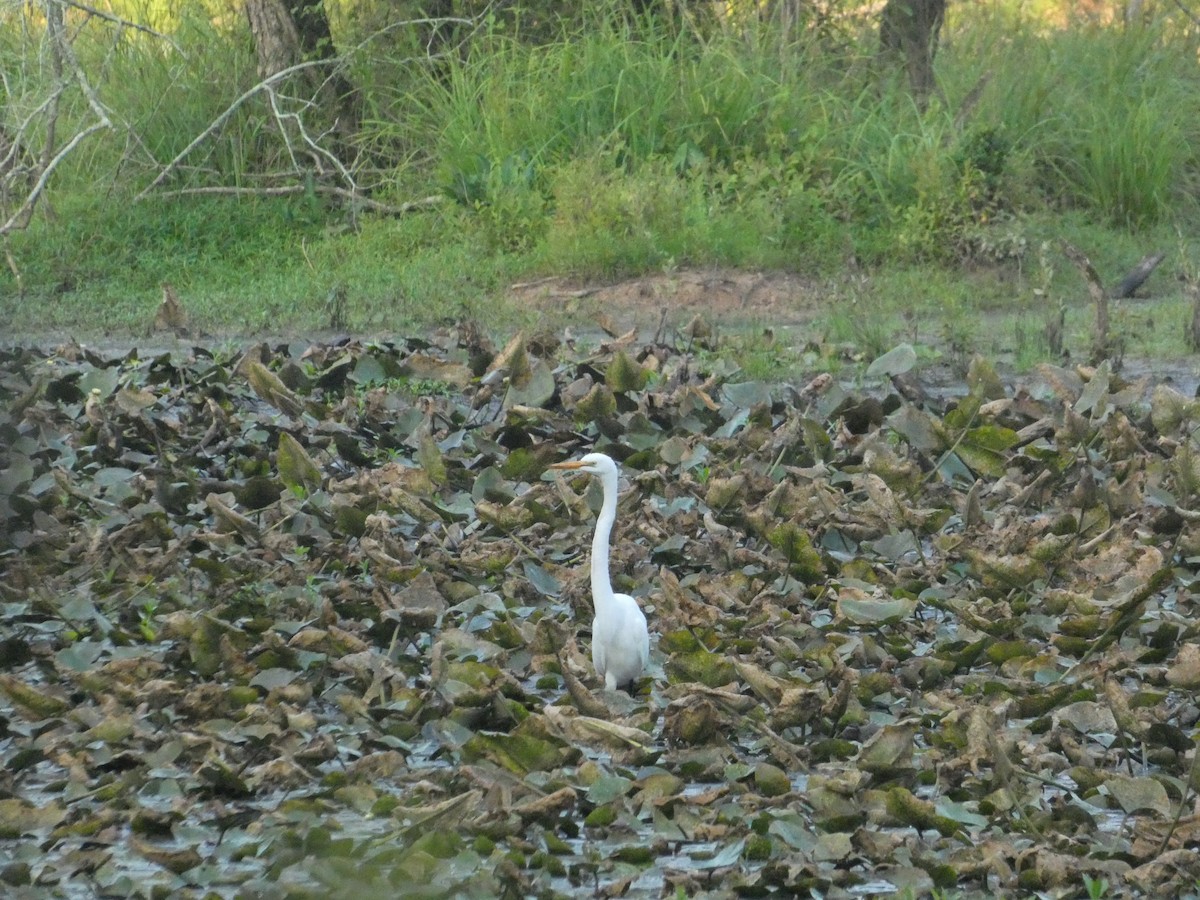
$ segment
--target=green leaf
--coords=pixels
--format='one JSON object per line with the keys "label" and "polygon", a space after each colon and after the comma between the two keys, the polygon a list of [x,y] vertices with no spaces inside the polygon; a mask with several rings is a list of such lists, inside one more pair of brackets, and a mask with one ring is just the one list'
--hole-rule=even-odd
{"label": "green leaf", "polygon": [[600,806],[608,803],[627,794],[635,782],[630,779],[616,775],[603,775],[590,785],[586,794],[588,802]]}
{"label": "green leaf", "polygon": [[898,623],[912,614],[916,607],[916,601],[908,598],[868,598],[847,596],[840,598],[837,603],[838,615],[857,625],[874,625]]}
{"label": "green leaf", "polygon": [[261,687],[269,691],[275,688],[282,687],[292,683],[299,674],[294,670],[283,668],[271,668],[261,671],[250,680],[250,685]]}
{"label": "green leaf", "polygon": [[523,570],[526,577],[538,592],[543,596],[556,597],[561,593],[561,585],[555,577],[541,566],[531,560],[525,560],[523,564]]}
{"label": "green leaf", "polygon": [[870,364],[866,372],[866,377],[890,376],[903,374],[911,370],[916,363],[917,357],[914,349],[909,343],[899,345],[876,359]]}
{"label": "green leaf", "polygon": [[522,379],[519,386],[516,378],[511,382],[503,404],[506,409],[515,406],[526,406],[539,408],[548,404],[557,389],[553,374],[549,366],[540,360],[533,360],[527,379]]}
{"label": "green leaf", "polygon": [[807,582],[815,581],[825,573],[820,553],[813,548],[809,535],[806,530],[792,523],[785,523],[772,529],[767,536],[770,543],[787,559],[791,573],[795,576]]}
{"label": "green leaf", "polygon": [[423,431],[420,436],[417,457],[419,464],[434,485],[444,485],[447,478],[447,468],[441,452],[429,431]]}
{"label": "green leaf", "polygon": [[644,387],[649,373],[635,362],[622,350],[615,355],[605,374],[605,384],[615,393],[626,393],[640,390]]}
{"label": "green leaf", "polygon": [[1108,396],[1111,377],[1111,367],[1108,360],[1104,360],[1095,370],[1092,377],[1085,385],[1075,405],[1076,412],[1082,414],[1091,412],[1095,415],[1104,412],[1104,406],[1100,403]]}
{"label": "green leaf", "polygon": [[1152,777],[1131,777],[1123,775],[1112,775],[1104,783],[1105,789],[1118,803],[1124,812],[1131,815],[1140,812],[1153,811],[1163,818],[1172,816],[1172,805],[1164,785]]}
{"label": "green leaf", "polygon": [[322,480],[321,471],[299,442],[287,432],[280,432],[277,454],[277,466],[280,478],[286,486],[298,495],[302,496],[320,488]]}

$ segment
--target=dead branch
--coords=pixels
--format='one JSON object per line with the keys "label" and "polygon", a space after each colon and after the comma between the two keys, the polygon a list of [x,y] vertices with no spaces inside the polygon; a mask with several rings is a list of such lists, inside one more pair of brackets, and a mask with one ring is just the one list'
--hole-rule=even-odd
{"label": "dead branch", "polygon": [[[28,225],[33,211],[45,192],[51,177],[66,158],[91,135],[114,127],[106,109],[94,90],[78,62],[66,34],[63,16],[63,3],[58,0],[45,0],[46,32],[49,43],[54,76],[54,85],[49,96],[26,117],[11,140],[0,169],[7,182],[15,182],[17,177],[33,173],[17,170],[16,161],[28,142],[26,137],[38,120],[45,120],[45,133],[41,158],[33,169],[37,176],[14,211],[0,227],[0,236]],[[63,145],[56,148],[60,101],[65,90],[68,76],[77,83],[96,119],[74,135]]]}
{"label": "dead branch", "polygon": [[150,27],[125,18],[108,11],[101,10],[76,0],[59,0],[64,5],[77,9],[95,17],[113,24],[149,35],[167,43],[178,53],[182,56],[184,55],[178,44],[169,36]]}
{"label": "dead branch", "polygon": [[1080,272],[1086,283],[1096,311],[1093,332],[1092,360],[1097,363],[1109,355],[1109,297],[1103,286],[1099,276],[1089,258],[1079,249],[1066,240],[1061,238],[1060,243],[1064,253]]}
{"label": "dead branch", "polygon": [[[263,79],[240,95],[163,168],[151,182],[133,198],[135,202],[144,200],[181,166],[183,162],[202,144],[219,131],[240,108],[259,94],[265,94],[281,133],[287,153],[298,173],[304,171],[297,160],[283,124],[285,120],[297,126],[301,138],[316,157],[329,163],[349,186],[348,196],[360,199],[359,187],[347,167],[330,151],[319,145],[319,139],[314,139],[304,127],[300,112],[288,112],[279,108],[275,87],[295,75],[324,67],[331,71],[318,91],[333,78],[344,64],[346,56],[359,51],[388,32],[407,26],[422,26],[448,24],[479,25],[481,16],[471,18],[444,17],[411,19],[392,23],[361,41],[346,54],[336,57],[302,62],[286,67]],[[426,62],[435,57],[423,57],[410,62]],[[176,191],[165,195],[179,195],[185,191]],[[311,101],[304,101],[306,106],[312,105]],[[229,194],[237,191],[222,191]]]}
{"label": "dead branch", "polygon": [[22,221],[22,217],[31,212],[44,191],[51,176],[64,159],[82,142],[96,132],[112,126],[106,122],[96,122],[75,134],[54,156],[45,166],[35,184],[20,207],[0,228],[0,236],[25,225],[28,220]]}
{"label": "dead branch", "polygon": [[67,66],[96,117],[104,127],[113,128],[106,108],[97,95],[74,54],[72,46],[66,37],[63,21],[61,5],[53,0],[47,0],[47,28],[56,49],[56,59]]}
{"label": "dead branch", "polygon": [[1079,249],[1063,238],[1061,245],[1064,253],[1077,268],[1084,278],[1093,302],[1099,303],[1108,297],[1100,278],[1089,258]]}
{"label": "dead branch", "polygon": [[1200,27],[1200,16],[1198,16],[1180,0],[1175,0],[1175,5],[1198,27]]}
{"label": "dead branch", "polygon": [[314,139],[308,132],[301,116],[298,112],[286,112],[279,107],[279,98],[277,92],[269,87],[266,91],[273,114],[280,127],[280,132],[294,167],[298,173],[302,170],[295,157],[290,139],[283,127],[283,122],[291,121],[299,135],[317,160],[324,159],[337,171],[345,182],[353,189],[359,188],[355,179],[336,155],[320,145],[319,138]]}
{"label": "dead branch", "polygon": [[362,208],[388,215],[400,215],[439,205],[446,199],[444,195],[432,195],[399,204],[389,204],[369,198],[355,191],[330,185],[315,184],[309,185],[295,184],[260,188],[220,186],[206,186],[181,189],[157,193],[157,197],[165,198],[192,195],[259,196],[282,196],[306,193],[310,191],[319,194],[334,196],[359,204]]}
{"label": "dead branch", "polygon": [[1136,290],[1146,281],[1154,270],[1165,258],[1166,254],[1161,252],[1145,256],[1122,280],[1111,292],[1111,296],[1116,299],[1130,298]]}
{"label": "dead branch", "polygon": [[308,70],[333,64],[331,60],[316,60],[296,64],[278,72],[248,89],[236,99],[164,167],[151,183],[134,197],[135,202],[145,199],[151,191],[167,179],[192,152],[212,135],[221,129],[228,120],[248,101],[256,95],[292,75]]}

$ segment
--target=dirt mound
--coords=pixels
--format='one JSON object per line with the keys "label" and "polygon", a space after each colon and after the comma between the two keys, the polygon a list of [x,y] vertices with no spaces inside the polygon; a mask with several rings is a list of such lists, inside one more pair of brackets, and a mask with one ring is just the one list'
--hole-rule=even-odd
{"label": "dirt mound", "polygon": [[605,314],[619,318],[627,326],[654,327],[665,311],[702,313],[720,318],[754,318],[769,316],[781,325],[810,320],[815,312],[821,295],[820,285],[813,279],[792,273],[726,269],[702,269],[653,274],[611,283],[582,282],[558,276],[512,285],[511,296],[526,303],[546,307],[566,307],[587,313]]}

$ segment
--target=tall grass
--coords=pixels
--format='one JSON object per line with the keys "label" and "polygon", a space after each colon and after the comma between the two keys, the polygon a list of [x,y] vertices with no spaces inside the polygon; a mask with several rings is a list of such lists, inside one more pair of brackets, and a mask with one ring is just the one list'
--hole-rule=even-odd
{"label": "tall grass", "polygon": [[[587,29],[532,47],[511,35],[494,35],[453,66],[447,83],[408,95],[421,113],[401,117],[408,127],[415,121],[432,148],[440,181],[465,202],[483,207],[514,191],[559,197],[558,177],[570,178],[574,160],[605,160],[631,178],[642,166],[661,173],[667,161],[681,178],[700,181],[714,216],[731,200],[784,203],[799,193],[826,227],[843,230],[862,255],[873,261],[955,259],[970,242],[970,231],[996,217],[1070,206],[1091,212],[1119,227],[1134,228],[1190,212],[1200,144],[1200,80],[1191,41],[1166,20],[1143,28],[1049,30],[1018,19],[961,19],[938,60],[943,96],[922,108],[894,81],[879,81],[854,53],[835,55],[813,39],[790,44],[783,53],[776,35],[717,32],[700,40],[690,33],[634,26],[621,16],[598,17]],[[541,237],[557,214],[551,201],[529,222],[529,204],[519,204],[517,231]],[[757,218],[767,241],[781,242],[782,214]],[[759,197],[746,196],[749,182],[759,184]]]}
{"label": "tall grass", "polygon": [[[791,267],[833,276],[849,261],[874,267],[951,266],[972,258],[1007,263],[1045,236],[1047,219],[1065,212],[1126,234],[1159,227],[1197,236],[1195,198],[1200,162],[1200,86],[1195,37],[1180,18],[1166,15],[1142,27],[1053,27],[1013,12],[1012,4],[956,4],[937,60],[938,94],[922,105],[874,61],[874,23],[868,18],[836,34],[778,34],[768,22],[709,23],[702,32],[676,22],[632,19],[616,0],[558,24],[540,17],[534,41],[512,20],[497,19],[457,51],[433,62],[420,59],[418,35],[395,33],[386,42],[339,34],[360,92],[365,124],[356,140],[400,200],[440,190],[449,198],[442,209],[397,220],[355,215],[315,199],[127,201],[257,78],[252,47],[239,17],[215,25],[200,5],[180,3],[169,20],[175,45],[89,23],[78,31],[76,51],[122,128],[89,143],[56,177],[41,216],[7,245],[22,279],[0,273],[0,313],[11,311],[18,289],[28,296],[86,297],[97,284],[144,292],[142,305],[152,304],[156,281],[184,272],[197,292],[230,297],[287,289],[309,304],[334,281],[348,286],[364,321],[384,320],[392,309],[402,322],[448,315],[519,273],[564,272],[607,276],[694,264]],[[261,106],[251,102],[190,159],[169,186],[257,185],[287,157]],[[0,53],[10,59],[8,125],[28,109],[51,76],[35,21],[0,29]],[[75,95],[60,124],[65,133],[88,112]]]}

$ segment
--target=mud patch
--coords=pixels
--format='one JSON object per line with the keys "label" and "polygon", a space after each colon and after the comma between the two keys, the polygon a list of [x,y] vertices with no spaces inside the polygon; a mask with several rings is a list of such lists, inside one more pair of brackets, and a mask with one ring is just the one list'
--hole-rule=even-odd
{"label": "mud patch", "polygon": [[566,310],[588,315],[611,317],[623,327],[654,328],[665,314],[700,313],[722,321],[749,321],[768,316],[777,324],[797,324],[809,321],[818,313],[824,293],[816,279],[793,273],[726,269],[698,269],[654,274],[608,283],[582,281],[565,277],[552,277],[511,285],[510,296],[512,300],[552,312]]}

